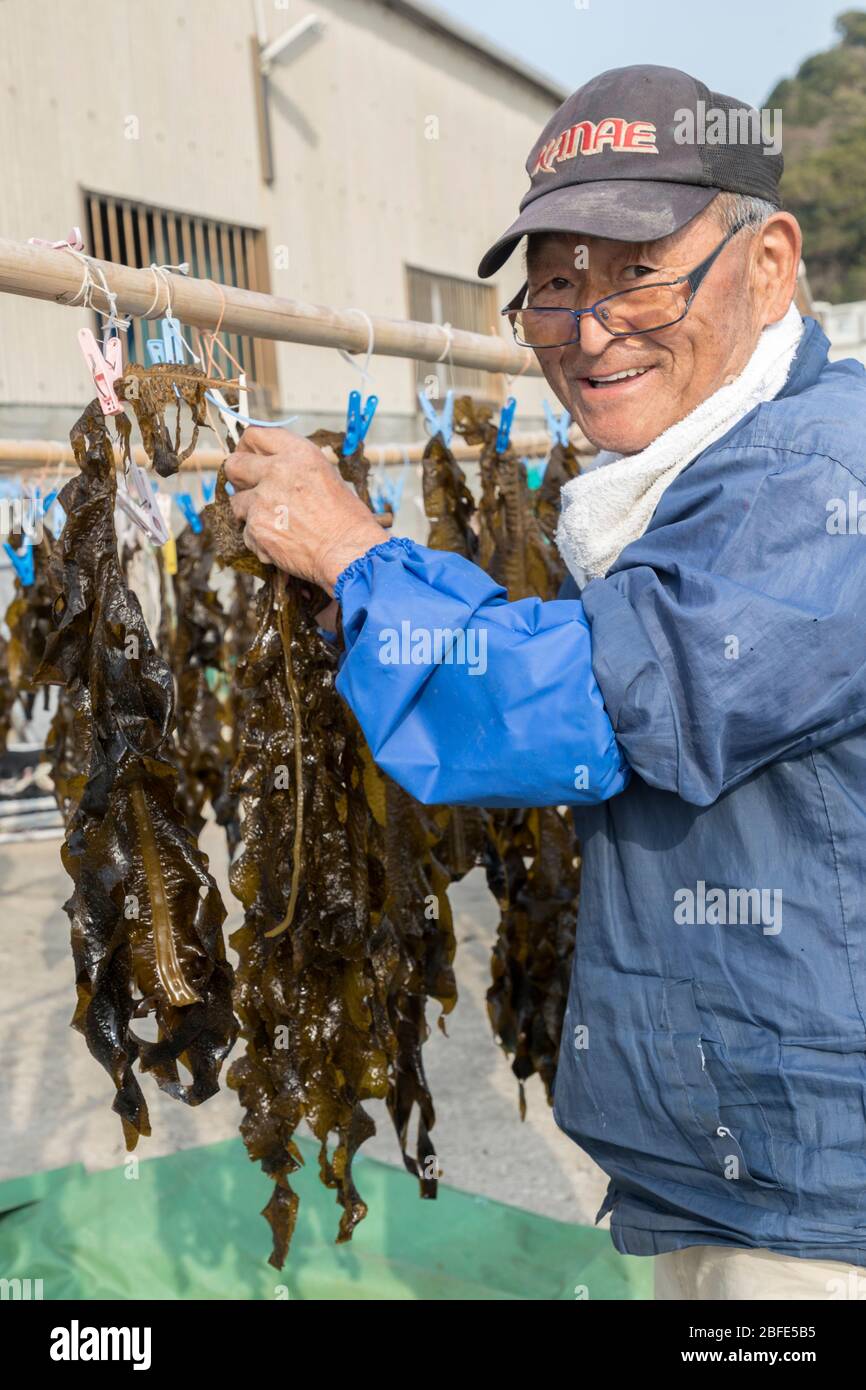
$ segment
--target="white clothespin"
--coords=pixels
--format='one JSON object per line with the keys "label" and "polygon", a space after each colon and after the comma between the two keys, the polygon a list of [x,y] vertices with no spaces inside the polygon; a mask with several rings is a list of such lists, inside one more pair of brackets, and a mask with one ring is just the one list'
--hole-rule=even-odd
{"label": "white clothespin", "polygon": [[171,536],[161,509],[151,489],[146,471],[129,458],[127,462],[126,476],[131,479],[137,497],[133,496],[127,485],[118,487],[117,502],[125,512],[148,537],[154,544],[162,546],[168,542]]}
{"label": "white clothespin", "polygon": [[[216,406],[228,434],[232,441],[237,445],[241,436],[239,425],[246,422],[249,416],[247,382],[245,373],[241,372],[238,377],[239,389],[239,401],[237,411],[233,412],[229,406],[221,390],[213,387],[207,394]],[[239,416],[245,417],[240,421]]]}

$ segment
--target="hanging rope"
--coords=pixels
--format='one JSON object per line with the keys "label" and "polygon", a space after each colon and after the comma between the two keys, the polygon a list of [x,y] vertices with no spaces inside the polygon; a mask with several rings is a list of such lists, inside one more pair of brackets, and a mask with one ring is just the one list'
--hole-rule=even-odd
{"label": "hanging rope", "polygon": [[[80,303],[81,307],[91,310],[107,321],[103,328],[103,337],[107,338],[113,330],[125,333],[129,330],[131,320],[120,317],[117,313],[117,295],[109,287],[103,271],[91,258],[68,243],[57,246],[71,255],[83,265],[83,278],[79,289],[71,299],[64,301],[71,306],[76,306]],[[101,308],[93,301],[94,292],[104,294],[109,306],[108,312]],[[94,279],[93,269],[99,278],[101,285]]]}
{"label": "hanging rope", "polygon": [[370,371],[370,363],[374,348],[374,328],[371,318],[363,309],[351,308],[347,312],[357,313],[364,319],[368,332],[368,343],[363,366],[359,366],[354,355],[344,348],[337,348],[338,353],[348,365],[361,374],[363,394],[367,396],[369,384],[372,380],[372,375]]}

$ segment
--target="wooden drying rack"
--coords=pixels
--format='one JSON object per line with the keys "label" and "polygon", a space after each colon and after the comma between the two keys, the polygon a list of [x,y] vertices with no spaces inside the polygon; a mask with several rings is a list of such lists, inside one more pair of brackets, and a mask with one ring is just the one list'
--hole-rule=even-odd
{"label": "wooden drying rack", "polygon": [[[394,356],[429,362],[445,357],[453,365],[509,375],[541,376],[534,354],[507,339],[418,321],[391,319],[292,300],[163,271],[158,278],[152,271],[88,257],[94,278],[93,295],[104,300],[99,271],[115,296],[118,314],[160,319],[168,309],[165,279],[170,283],[172,312],[185,324],[207,331],[219,331],[366,354],[372,328],[372,355]],[[0,291],[69,306],[81,293],[83,274],[81,261],[66,252],[0,238]],[[19,471],[23,466],[56,465],[58,473],[74,470],[72,451],[65,443],[36,440],[0,440],[0,472]],[[375,465],[420,461],[424,443],[368,445],[365,452]],[[550,445],[545,431],[512,435],[512,443],[519,454],[543,457]],[[219,449],[198,449],[182,467],[216,469],[224,456]],[[455,440],[451,450],[460,462],[477,458],[481,448]],[[580,453],[594,452],[574,426],[573,439]],[[144,452],[139,450],[135,461],[146,464]]]}
{"label": "wooden drying rack", "polygon": [[[368,316],[358,310],[320,306],[163,271],[170,285],[172,311],[183,323],[207,331],[216,330],[274,340],[335,348],[366,354],[371,324],[374,354],[433,362],[446,357],[451,364],[511,375],[541,376],[534,354],[505,337],[486,335],[424,322]],[[0,238],[0,291],[69,305],[82,288],[82,262],[70,253]],[[165,285],[150,271],[88,257],[91,267],[104,275],[120,314],[163,318],[168,308]],[[95,285],[93,294],[104,297],[100,285]]]}

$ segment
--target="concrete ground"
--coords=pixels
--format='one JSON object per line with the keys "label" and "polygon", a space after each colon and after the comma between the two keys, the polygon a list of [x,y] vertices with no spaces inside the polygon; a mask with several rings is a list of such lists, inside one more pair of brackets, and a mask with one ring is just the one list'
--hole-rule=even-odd
{"label": "concrete ground", "polygon": [[[125,1155],[119,1121],[111,1110],[112,1083],[68,1024],[75,1004],[68,920],[62,909],[70,884],[59,860],[60,840],[0,846],[0,881],[4,885],[0,944],[0,1180],[80,1162],[92,1170],[121,1164]],[[460,999],[447,1022],[448,1038],[434,1026],[425,1049],[426,1065],[437,1114],[434,1138],[446,1184],[566,1221],[591,1225],[607,1185],[603,1173],[556,1127],[537,1077],[527,1087],[528,1113],[524,1123],[519,1119],[517,1086],[507,1060],[493,1040],[485,1009],[489,954],[498,913],[479,870],[451,890],[458,943],[456,966]],[[144,1078],[154,1136],[139,1145],[140,1154],[154,1156],[234,1136],[239,1120],[237,1096],[226,1089],[196,1110],[168,1099]],[[226,858],[221,831],[208,825],[203,839],[229,911],[227,931],[239,924],[240,912],[226,882]],[[362,1152],[398,1166],[402,1163],[384,1106],[371,1107],[379,1131]],[[431,1006],[427,1013],[432,1026],[438,1011]]]}

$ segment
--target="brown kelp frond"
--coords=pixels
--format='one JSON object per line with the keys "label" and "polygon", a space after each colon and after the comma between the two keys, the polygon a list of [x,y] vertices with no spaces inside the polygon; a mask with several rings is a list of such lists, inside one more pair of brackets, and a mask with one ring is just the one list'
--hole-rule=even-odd
{"label": "brown kelp frond", "polygon": [[461,397],[454,404],[455,429],[471,443],[482,443],[480,463],[481,496],[478,507],[479,541],[477,562],[507,589],[511,601],[532,596],[554,597],[560,581],[561,562],[546,536],[534,512],[525,467],[510,444],[503,452],[497,452],[497,426],[488,407],[478,406],[468,397]]}
{"label": "brown kelp frond", "polygon": [[[294,1134],[305,1119],[320,1144],[319,1173],[342,1207],[337,1239],[346,1241],[367,1210],[352,1175],[353,1156],[375,1128],[364,1102],[386,1099],[408,1168],[418,1179],[424,1196],[436,1194],[436,1159],[429,1135],[435,1117],[421,1062],[428,996],[450,1009],[455,993],[451,963],[454,946],[443,871],[432,856],[440,827],[376,769],[353,715],[334,689],[339,651],[319,633],[315,618],[327,597],[260,564],[245,546],[220,482],[211,511],[221,560],[265,579],[256,597],[256,636],[235,670],[239,694],[233,786],[240,800],[243,847],[229,875],[232,889],[245,908],[244,925],[231,938],[240,959],[235,1000],[246,1048],[228,1072],[245,1112],[241,1130],[250,1155],[276,1184],[264,1212],[273,1233],[272,1263],[280,1268],[288,1252],[299,1203],[290,1181],[301,1161]],[[367,501],[366,464],[360,449],[348,460],[341,457],[342,436],[319,432],[312,442],[335,447],[343,475]],[[409,1129],[418,1112],[417,1151],[409,1156]]]}
{"label": "brown kelp frond", "polygon": [[452,551],[472,560],[477,558],[478,536],[472,525],[475,504],[462,469],[440,434],[435,434],[426,444],[422,460],[422,481],[424,508],[431,525],[427,541],[431,548]]}
{"label": "brown kelp frond", "polygon": [[[477,862],[484,862],[489,886],[498,901],[501,915],[491,962],[492,983],[487,996],[491,1025],[518,1078],[521,1114],[525,1113],[525,1080],[537,1072],[551,1103],[575,937],[581,861],[569,813],[556,807],[530,810],[499,810],[484,814],[483,826],[469,826]],[[545,600],[556,598],[566,570],[552,542],[559,513],[559,488],[579,470],[573,448],[557,444],[551,452],[540,491],[530,493],[525,468],[511,447],[500,453],[496,449],[497,426],[491,409],[463,396],[454,402],[455,428],[467,442],[480,445],[477,562],[507,589],[510,601],[535,596]],[[461,829],[457,811],[452,811],[452,834]],[[459,543],[448,547],[465,553]],[[447,500],[438,510],[449,511]]]}
{"label": "brown kelp frond", "polygon": [[[200,427],[208,427],[204,392],[217,387],[222,390],[228,402],[235,401],[237,383],[209,378],[202,369],[192,365],[163,363],[146,368],[131,362],[116,384],[118,398],[131,404],[139,427],[143,446],[156,472],[162,476],[169,476],[177,472],[180,465],[194,451]],[[193,430],[185,449],[181,447],[181,416],[184,403],[189,409]],[[165,415],[169,407],[175,410],[175,426],[173,438],[166,424]]]}
{"label": "brown kelp frond", "polygon": [[[170,759],[174,712],[171,672],[154,648],[137,600],[122,579],[114,528],[115,470],[106,421],[94,400],[73,428],[71,439],[80,470],[59,495],[68,517],[54,554],[57,591],[54,627],[35,681],[63,685],[70,712],[63,724],[63,763],[81,768],[78,779],[68,778],[69,818],[62,858],[75,886],[66,907],[71,921],[78,1001],[73,1023],[113,1079],[117,1092],[115,1103],[129,1148],[150,1131],[147,1109],[133,1066],[152,1074],[160,1088],[188,1104],[198,1104],[218,1090],[218,1075],[237,1033],[231,1006],[231,970],[225,958],[221,928],[225,913],[216,884],[176,806],[177,773]],[[155,1037],[145,1040],[135,1033],[132,1020],[152,1014]]]}
{"label": "brown kelp frond", "polygon": [[228,786],[233,755],[234,713],[230,682],[233,671],[231,644],[235,633],[233,612],[225,609],[211,581],[217,553],[210,518],[199,518],[199,530],[188,524],[176,539],[177,568],[172,580],[176,620],[171,640],[167,642],[177,690],[176,746],[180,781],[179,794],[186,823],[198,835],[205,823],[205,807],[209,803],[218,824],[224,827],[231,859],[240,840],[237,799]]}

